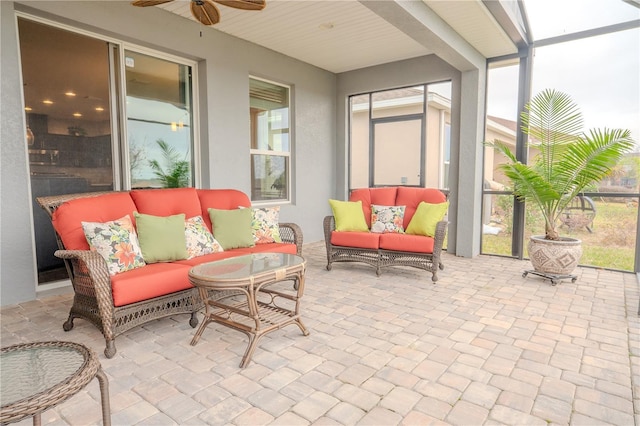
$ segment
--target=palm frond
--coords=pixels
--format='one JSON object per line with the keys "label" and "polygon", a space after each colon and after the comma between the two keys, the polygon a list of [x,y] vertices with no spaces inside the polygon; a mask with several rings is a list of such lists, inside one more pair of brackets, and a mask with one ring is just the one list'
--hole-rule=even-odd
{"label": "palm frond", "polygon": [[149,164],[154,174],[162,183],[164,188],[174,188],[185,187],[189,185],[189,181],[190,165],[188,161],[180,159],[180,154],[177,150],[162,139],[158,139],[156,142],[161,151],[164,162],[164,168],[158,160],[149,160]]}
{"label": "palm frond", "polygon": [[627,152],[635,146],[628,130],[615,129],[591,130],[587,133],[582,133],[582,116],[577,106],[569,95],[552,89],[547,89],[533,97],[522,114],[523,130],[530,137],[529,144],[539,150],[539,154],[526,165],[519,162],[507,144],[497,141],[487,144],[506,157],[508,162],[497,166],[512,181],[514,194],[519,200],[535,203],[544,216],[547,238],[557,238],[555,224],[567,205],[580,193],[589,186],[600,181],[608,176]]}

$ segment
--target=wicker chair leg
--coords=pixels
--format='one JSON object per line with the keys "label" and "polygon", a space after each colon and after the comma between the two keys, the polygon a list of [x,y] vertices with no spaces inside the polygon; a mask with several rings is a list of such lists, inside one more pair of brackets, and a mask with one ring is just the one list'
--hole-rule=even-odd
{"label": "wicker chair leg", "polygon": [[441,261],[438,266],[438,267],[440,270],[444,270],[444,265]]}
{"label": "wicker chair leg", "polygon": [[196,328],[199,322],[197,315],[197,312],[192,312],[191,315],[189,322],[189,323],[192,328]]}
{"label": "wicker chair leg", "polygon": [[433,272],[432,275],[432,282],[434,282],[434,283],[438,281],[437,273],[435,272]]}
{"label": "wicker chair leg", "polygon": [[63,329],[66,333],[67,332],[73,329],[74,325],[73,321],[74,319],[74,315],[70,313],[68,319],[63,324]]}
{"label": "wicker chair leg", "polygon": [[113,358],[117,351],[115,346],[115,342],[112,338],[112,340],[106,340],[106,347],[104,351],[106,358]]}

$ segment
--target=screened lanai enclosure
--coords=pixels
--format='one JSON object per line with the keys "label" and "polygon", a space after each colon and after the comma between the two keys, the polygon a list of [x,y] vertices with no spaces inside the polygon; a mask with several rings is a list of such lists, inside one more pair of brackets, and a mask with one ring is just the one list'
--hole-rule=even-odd
{"label": "screened lanai enclosure", "polygon": [[[519,113],[530,97],[549,87],[570,94],[582,111],[585,130],[595,128],[628,128],[637,145],[640,141],[640,16],[640,3],[632,0],[545,1],[525,0],[520,4],[526,16],[527,37],[518,55],[490,59],[488,63],[486,141],[500,140],[511,144],[521,163],[529,162],[538,154],[534,144],[528,145],[520,129]],[[583,240],[582,265],[637,272],[640,268],[638,257],[638,208],[640,161],[640,150],[636,148],[619,163],[612,174],[571,204],[561,216],[560,233]],[[516,201],[511,194],[508,181],[496,167],[505,159],[486,147],[485,152],[481,253],[527,258],[526,244],[530,236],[544,233],[544,221],[535,208]]]}

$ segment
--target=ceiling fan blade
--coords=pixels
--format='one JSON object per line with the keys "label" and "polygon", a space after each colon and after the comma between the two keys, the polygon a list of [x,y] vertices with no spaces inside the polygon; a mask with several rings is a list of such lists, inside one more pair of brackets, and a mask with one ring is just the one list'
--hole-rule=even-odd
{"label": "ceiling fan blade", "polygon": [[265,8],[266,4],[266,0],[213,0],[218,3],[226,6],[238,9],[247,10],[261,10]]}
{"label": "ceiling fan blade", "polygon": [[174,0],[135,0],[130,3],[134,6],[143,7],[160,5]]}
{"label": "ceiling fan blade", "polygon": [[190,6],[190,8],[193,16],[204,25],[214,25],[220,21],[220,15],[218,10],[214,3],[210,0],[192,0]]}

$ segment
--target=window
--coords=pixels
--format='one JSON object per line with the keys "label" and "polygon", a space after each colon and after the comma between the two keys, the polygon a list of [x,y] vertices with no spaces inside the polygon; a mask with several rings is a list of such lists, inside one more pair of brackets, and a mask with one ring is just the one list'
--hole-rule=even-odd
{"label": "window", "polygon": [[254,78],[250,78],[250,110],[251,144],[250,148],[251,164],[251,199],[258,202],[279,201],[290,201],[291,143],[290,132],[290,87]]}
{"label": "window", "polygon": [[127,50],[125,50],[125,61],[127,129],[130,181],[130,188],[192,187],[194,182],[192,148],[191,67],[171,61]]}
{"label": "window", "polygon": [[394,89],[351,96],[349,100],[350,110],[349,124],[350,128],[350,189],[368,187],[396,185],[447,188],[450,157],[450,112],[451,82],[439,83]]}
{"label": "window", "polygon": [[444,125],[444,131],[443,135],[441,153],[442,151],[442,164],[440,180],[440,187],[444,189],[449,189],[449,177],[451,154],[451,127],[448,123]]}

